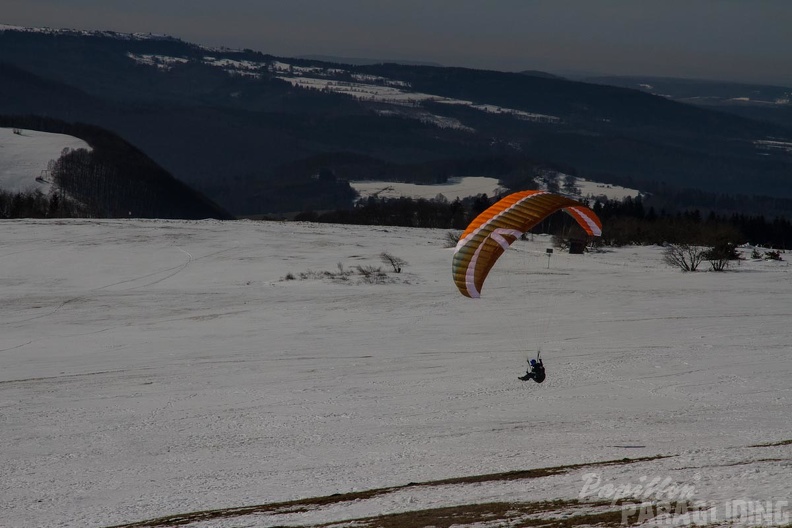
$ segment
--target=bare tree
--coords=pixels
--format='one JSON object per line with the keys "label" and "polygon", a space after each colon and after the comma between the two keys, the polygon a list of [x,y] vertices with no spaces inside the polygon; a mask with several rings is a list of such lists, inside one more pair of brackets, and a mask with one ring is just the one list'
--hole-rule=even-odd
{"label": "bare tree", "polygon": [[702,247],[686,244],[676,244],[667,246],[663,253],[663,261],[672,266],[678,267],[682,270],[691,272],[696,271],[698,267],[705,258],[708,250]]}
{"label": "bare tree", "polygon": [[564,180],[563,188],[567,193],[572,194],[579,195],[581,192],[577,185],[577,178],[573,175],[565,175]]}
{"label": "bare tree", "polygon": [[387,252],[380,253],[380,258],[383,263],[388,264],[392,267],[395,273],[401,273],[402,267],[408,264],[406,261]]}
{"label": "bare tree", "polygon": [[560,187],[558,180],[558,174],[554,172],[548,172],[543,178],[547,191],[553,193],[559,193]]}
{"label": "bare tree", "polygon": [[445,243],[444,247],[449,248],[456,247],[462,234],[458,232],[448,231],[445,237]]}

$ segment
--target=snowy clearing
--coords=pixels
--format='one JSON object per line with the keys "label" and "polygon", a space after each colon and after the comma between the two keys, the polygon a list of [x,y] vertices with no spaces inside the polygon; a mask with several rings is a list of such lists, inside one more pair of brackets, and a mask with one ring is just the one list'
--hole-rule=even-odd
{"label": "snowy clearing", "polygon": [[[371,196],[378,196],[384,198],[397,198],[403,196],[417,198],[432,199],[441,194],[451,201],[481,194],[486,194],[491,197],[503,192],[503,188],[499,186],[497,178],[487,177],[463,177],[449,179],[449,184],[421,185],[407,183],[376,181],[350,181],[350,185],[364,198]],[[603,198],[620,200],[628,196],[635,197],[639,195],[639,191],[618,186],[589,181],[582,178],[577,178],[576,186],[580,189],[582,198]],[[559,175],[559,180],[563,182],[563,175]]]}
{"label": "snowy clearing", "polygon": [[484,177],[464,177],[460,178],[450,178],[448,184],[422,185],[407,183],[376,181],[349,181],[350,185],[364,198],[375,196],[382,198],[396,198],[404,196],[414,198],[435,199],[439,193],[450,201],[484,193],[491,197],[503,191],[496,178]]}
{"label": "snowy clearing", "polygon": [[39,189],[46,194],[51,186],[46,173],[49,162],[60,157],[64,149],[90,149],[89,145],[83,140],[67,135],[19,129],[19,133],[15,133],[15,128],[0,128],[0,190],[15,193]]}
{"label": "snowy clearing", "polygon": [[[242,513],[189,523],[195,527],[305,525],[444,506],[500,501],[532,502],[553,499],[609,500],[606,491],[670,479],[716,510],[718,523],[735,516],[734,501],[761,501],[777,511],[790,497],[789,478],[792,452],[790,332],[792,283],[788,261],[744,261],[729,272],[682,273],[661,263],[661,247],[630,247],[582,255],[546,254],[547,236],[516,244],[495,266],[477,302],[460,296],[449,277],[452,249],[444,248],[445,230],[257,222],[3,220],[0,230],[0,421],[0,524],[17,528],[40,526],[101,527],[174,514],[269,503],[400,486],[384,493],[287,512]],[[402,486],[441,479],[668,454],[668,458],[626,464],[580,467],[547,476]],[[321,279],[322,273],[379,265],[384,250],[409,262],[385,284],[369,284],[353,273],[348,280]],[[541,346],[549,377],[543,385],[517,381],[536,348]],[[283,280],[312,270],[307,279]]]}
{"label": "snowy clearing", "polygon": [[627,197],[635,198],[641,194],[638,190],[622,187],[617,185],[605,184],[587,180],[583,178],[576,178],[576,185],[581,191],[581,197],[597,198],[602,197],[613,200],[620,200]]}

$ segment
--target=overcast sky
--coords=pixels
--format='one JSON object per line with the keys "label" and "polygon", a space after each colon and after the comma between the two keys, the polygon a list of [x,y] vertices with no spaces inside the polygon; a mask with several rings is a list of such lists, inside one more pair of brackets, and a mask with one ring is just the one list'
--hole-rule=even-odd
{"label": "overcast sky", "polygon": [[792,85],[792,0],[0,0],[0,23],[29,26],[164,33],[198,44],[246,48],[282,56],[317,55],[435,62],[445,65],[515,71],[529,69],[566,73],[577,72],[671,76],[759,82]]}

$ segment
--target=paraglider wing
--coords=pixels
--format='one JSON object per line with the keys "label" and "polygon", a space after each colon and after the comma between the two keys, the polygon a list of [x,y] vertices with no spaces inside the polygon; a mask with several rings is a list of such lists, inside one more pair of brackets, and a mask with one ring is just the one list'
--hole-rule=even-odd
{"label": "paraglider wing", "polygon": [[453,278],[460,292],[467,297],[478,298],[485,279],[497,260],[508,247],[523,234],[554,212],[563,210],[572,216],[590,236],[601,236],[602,230],[601,221],[591,209],[570,198],[543,191],[530,190],[518,192],[505,197],[491,206],[472,221],[460,238],[454,253],[452,265]]}

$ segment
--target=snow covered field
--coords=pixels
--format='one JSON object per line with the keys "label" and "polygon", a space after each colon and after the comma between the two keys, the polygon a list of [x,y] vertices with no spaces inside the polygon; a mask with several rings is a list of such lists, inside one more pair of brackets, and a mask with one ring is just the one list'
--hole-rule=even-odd
{"label": "snow covered field", "polygon": [[576,186],[580,189],[582,197],[593,197],[595,198],[603,196],[612,200],[620,200],[627,197],[635,198],[641,193],[637,190],[623,187],[617,185],[605,184],[587,180],[582,178],[577,178]]}
{"label": "snow covered field", "polygon": [[[450,201],[480,194],[486,194],[491,197],[503,192],[503,188],[499,186],[497,178],[487,177],[463,177],[449,179],[449,183],[434,185],[416,185],[418,184],[378,181],[351,181],[350,185],[364,198],[374,195],[384,198],[397,198],[403,196],[415,198],[434,199],[438,194],[442,194]],[[589,181],[582,178],[577,178],[577,186],[581,191],[581,197],[597,197],[604,196],[609,199],[619,200],[628,196],[635,197],[639,195],[639,191],[618,186]]]}
{"label": "snow covered field", "polygon": [[[792,500],[792,381],[792,276],[788,262],[744,261],[728,273],[681,273],[662,264],[660,247],[631,247],[578,256],[555,252],[548,266],[545,237],[518,243],[499,261],[477,302],[460,296],[449,277],[452,249],[444,248],[445,231],[299,223],[140,221],[19,221],[0,221],[0,527],[99,527],[194,511],[269,503],[482,474],[662,455],[670,457],[621,465],[583,467],[542,477],[403,487],[367,498],[278,513],[245,513],[189,523],[193,527],[303,525],[430,508],[497,501],[528,502],[550,499],[610,499],[606,491],[670,478],[713,509],[715,525],[737,516],[736,502],[769,504],[774,524],[790,522],[783,503]],[[317,274],[377,265],[384,250],[409,262],[401,274],[389,273],[387,284],[368,284],[357,274],[335,281]],[[549,376],[543,385],[520,382],[527,354],[541,345]]]}
{"label": "snow covered field", "polygon": [[37,180],[47,168],[48,162],[59,158],[64,148],[76,149],[83,148],[90,149],[89,145],[83,140],[67,135],[27,130],[22,130],[17,135],[12,128],[0,128],[0,190],[16,193],[38,189],[45,193],[50,189],[50,182]]}
{"label": "snow covered field", "polygon": [[421,185],[410,183],[389,182],[381,181],[351,181],[350,185],[364,198],[374,195],[383,198],[397,198],[403,196],[414,198],[434,199],[438,194],[442,194],[450,201],[480,194],[495,195],[499,192],[503,192],[503,188],[499,186],[497,178],[485,177],[464,177],[460,178],[451,178],[447,184],[427,185]]}

